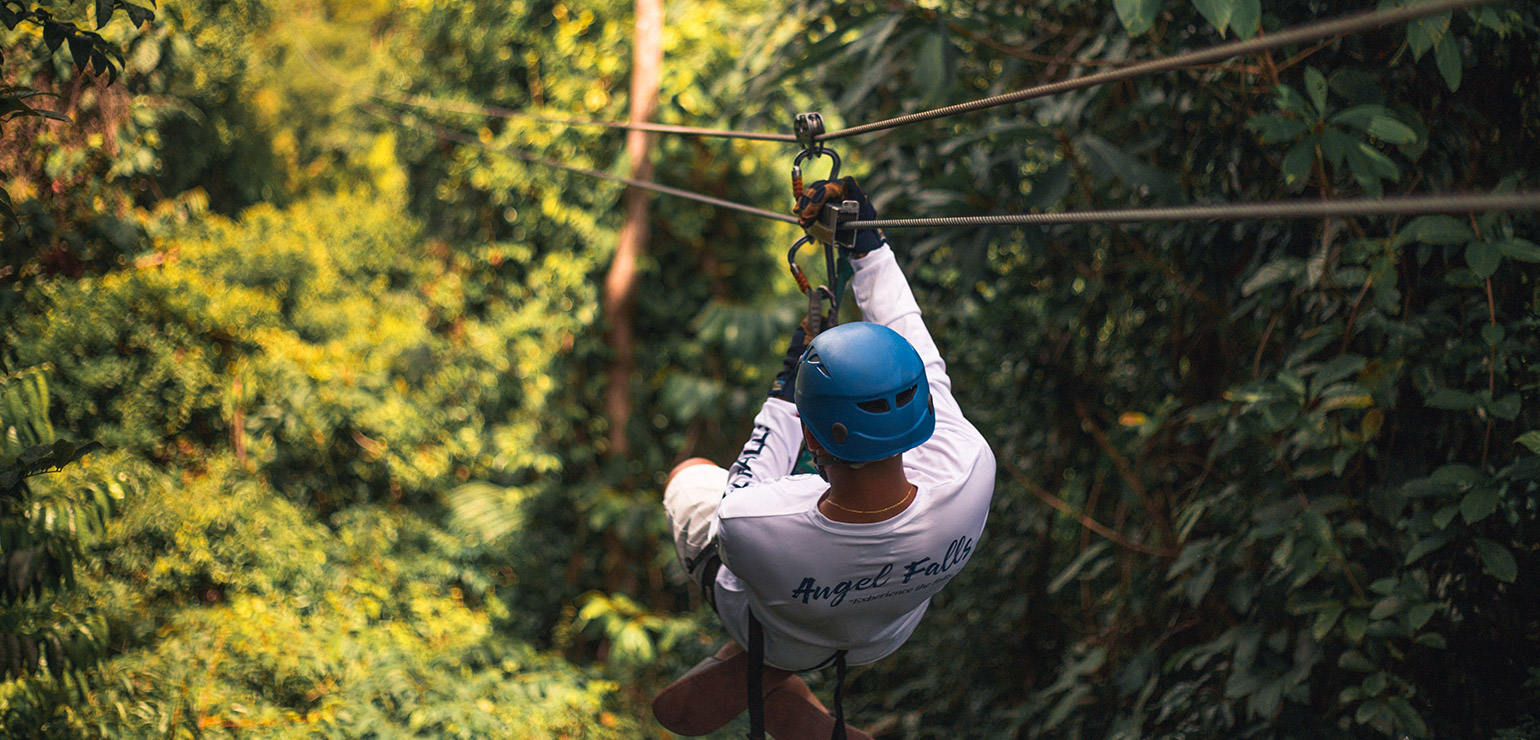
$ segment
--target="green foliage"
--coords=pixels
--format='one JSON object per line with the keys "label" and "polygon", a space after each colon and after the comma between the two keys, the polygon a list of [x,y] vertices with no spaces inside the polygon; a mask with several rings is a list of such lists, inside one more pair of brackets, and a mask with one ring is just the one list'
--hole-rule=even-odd
{"label": "green foliage", "polygon": [[[655,493],[674,459],[734,455],[800,308],[783,262],[793,229],[659,197],[640,270],[628,458],[609,451],[600,288],[620,222],[620,187],[432,137],[428,123],[472,130],[484,143],[623,173],[622,137],[605,131],[413,110],[402,128],[357,110],[376,89],[605,120],[625,117],[631,4],[617,0],[311,4],[256,1],[167,5],[148,26],[123,4],[94,4],[120,82],[70,95],[83,66],[45,53],[42,32],[24,23],[0,40],[18,87],[59,96],[71,128],[6,113],[6,179],[17,221],[3,235],[0,354],[27,370],[4,379],[6,502],[2,550],[43,548],[51,584],[84,583],[8,602],[0,632],[67,656],[71,672],[0,682],[5,728],[36,737],[635,737],[652,733],[648,695],[712,649],[714,616],[691,607]],[[1537,237],[1530,213],[1415,218],[893,232],[966,408],[995,447],[1003,471],[986,541],[901,652],[852,676],[854,720],[891,737],[1528,737],[1536,726],[1535,589],[1540,420],[1535,414]],[[1341,39],[839,143],[838,149],[885,215],[948,215],[1204,201],[1534,188],[1537,48],[1532,9],[1489,6]],[[784,130],[788,111],[820,109],[835,129],[1314,20],[1313,5],[1239,0],[1084,3],[670,3],[660,122]],[[665,136],[654,143],[659,182],[783,209],[789,151],[756,143]],[[116,448],[63,466],[81,451],[54,434]],[[1056,500],[1081,516],[1050,514],[1037,500]]]}
{"label": "green foliage", "polygon": [[0,717],[8,724],[28,725],[55,714],[87,684],[83,672],[104,658],[107,627],[98,612],[75,592],[77,564],[87,548],[100,539],[110,517],[130,489],[137,487],[140,470],[122,456],[96,456],[81,464],[82,457],[100,447],[93,443],[79,447],[65,439],[56,439],[48,417],[50,401],[44,368],[31,368],[0,376],[0,580]]}
{"label": "green foliage", "polygon": [[205,734],[256,737],[544,737],[585,732],[594,737],[623,737],[633,726],[601,710],[614,685],[587,678],[561,662],[496,638],[493,619],[499,610],[471,608],[469,591],[457,578],[461,566],[444,559],[456,547],[414,516],[366,506],[350,510],[331,532],[267,488],[228,468],[188,479],[158,499],[130,507],[110,546],[114,556],[92,586],[109,595],[121,624],[119,654],[103,667],[103,689],[71,719],[77,729],[92,728],[106,737],[133,737],[149,731],[190,738]]}
{"label": "green foliage", "polygon": [[[1537,612],[1522,590],[1533,583],[1537,455],[1521,441],[1534,427],[1534,227],[1529,213],[1387,220],[974,230],[890,234],[918,287],[964,406],[994,445],[1003,468],[987,542],[902,651],[855,680],[885,708],[857,719],[911,737],[971,736],[1094,737],[1162,736],[1345,737],[1502,736],[1533,721],[1516,708],[1536,700],[1525,674],[1540,644],[1517,636]],[[1533,95],[1501,84],[1469,88],[1478,79],[1530,77],[1538,67],[1532,12],[1489,9],[1408,25],[1406,34],[1368,34],[1236,61],[1214,70],[1149,78],[886,134],[862,147],[871,171],[862,181],[883,214],[930,216],[1224,200],[1533,188],[1535,130],[1510,112],[1533,106]],[[946,104],[1217,42],[1227,30],[1247,37],[1315,19],[1301,4],[1272,4],[1263,15],[1238,3],[1108,3],[1100,7],[978,2],[949,6],[943,32],[962,60],[946,82]],[[868,3],[807,5],[824,24],[786,47],[786,59],[817,60],[785,72],[824,91],[849,121],[884,119],[931,104],[922,40],[939,27],[929,12]],[[1119,535],[1108,540],[1036,503],[1048,494]],[[1443,65],[1417,58],[1447,45]],[[1469,659],[1472,651],[1505,656],[1495,664]]]}

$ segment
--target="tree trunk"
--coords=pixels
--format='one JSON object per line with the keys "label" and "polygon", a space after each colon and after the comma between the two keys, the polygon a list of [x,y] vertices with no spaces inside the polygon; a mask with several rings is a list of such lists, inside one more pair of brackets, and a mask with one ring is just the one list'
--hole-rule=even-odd
{"label": "tree trunk", "polygon": [[[622,458],[631,452],[626,430],[631,412],[629,381],[634,369],[633,324],[637,259],[645,252],[649,233],[648,225],[650,193],[630,187],[624,195],[625,216],[616,251],[605,282],[603,305],[607,321],[607,342],[616,354],[609,369],[606,396],[606,413],[609,420],[608,455]],[[651,122],[656,108],[662,59],[663,0],[636,0],[634,53],[629,120],[634,123]],[[653,171],[649,155],[650,135],[632,130],[626,138],[632,179],[651,181]]]}

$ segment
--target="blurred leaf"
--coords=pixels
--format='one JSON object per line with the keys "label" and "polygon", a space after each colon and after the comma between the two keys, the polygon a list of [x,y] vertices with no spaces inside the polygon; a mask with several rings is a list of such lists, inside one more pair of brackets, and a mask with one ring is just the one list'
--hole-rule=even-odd
{"label": "blurred leaf", "polygon": [[1315,157],[1315,149],[1312,141],[1307,139],[1293,145],[1284,156],[1280,166],[1280,170],[1285,184],[1293,189],[1302,188],[1308,181],[1310,177],[1310,169]]}
{"label": "blurred leaf", "polygon": [[1407,28],[1407,39],[1417,59],[1444,39],[1448,31],[1452,13],[1445,12],[1420,18],[1409,22]]}
{"label": "blurred leaf", "polygon": [[1223,37],[1229,25],[1237,4],[1236,0],[1193,0],[1193,5],[1200,13],[1215,29]]}
{"label": "blurred leaf", "polygon": [[1495,273],[1501,261],[1502,254],[1498,246],[1491,242],[1479,240],[1473,240],[1466,243],[1465,259],[1472,272],[1478,278],[1485,279]]}
{"label": "blurred leaf", "polygon": [[1303,274],[1303,262],[1293,258],[1281,258],[1260,267],[1242,286],[1242,295],[1249,296],[1266,287],[1285,281],[1298,279]]}
{"label": "blurred leaf", "polygon": [[1426,723],[1404,698],[1398,696],[1389,698],[1387,702],[1396,719],[1399,726],[1413,737],[1419,738],[1428,736],[1428,729]]}
{"label": "blurred leaf", "polygon": [[1438,633],[1421,633],[1413,641],[1418,644],[1440,650],[1447,649],[1447,643],[1444,637]]}
{"label": "blurred leaf", "polygon": [[1244,40],[1253,38],[1260,28],[1261,14],[1261,5],[1260,0],[1232,0],[1233,6],[1230,24],[1237,37]]}
{"label": "blurred leaf", "polygon": [[1425,603],[1412,606],[1406,611],[1408,624],[1408,628],[1414,632],[1419,630],[1440,610],[1440,605],[1432,603]]}
{"label": "blurred leaf", "polygon": [[1463,75],[1462,60],[1457,41],[1453,37],[1445,36],[1435,47],[1435,58],[1438,69],[1448,88],[1451,92],[1459,90]]}
{"label": "blurred leaf", "polygon": [[1487,539],[1477,538],[1475,544],[1486,571],[1499,580],[1508,583],[1513,583],[1516,579],[1518,570],[1516,561],[1511,552],[1502,545]]}
{"label": "blurred leaf", "polygon": [[1413,242],[1442,245],[1466,243],[1475,237],[1468,227],[1452,217],[1443,215],[1432,215],[1417,217],[1398,233],[1395,241],[1397,245]]}
{"label": "blurred leaf", "polygon": [[1132,36],[1137,36],[1146,32],[1152,27],[1155,15],[1159,8],[1159,0],[1114,0],[1113,4],[1119,19],[1126,31]]}
{"label": "blurred leaf", "polygon": [[1309,127],[1304,121],[1275,114],[1261,114],[1247,121],[1246,127],[1257,133],[1260,143],[1270,144],[1293,140],[1309,131]]}
{"label": "blurred leaf", "polygon": [[1326,104],[1327,84],[1325,76],[1313,66],[1307,66],[1305,73],[1306,89],[1318,115],[1324,116],[1327,110]]}
{"label": "blurred leaf", "polygon": [[921,42],[918,64],[916,70],[923,92],[925,100],[933,104],[938,104],[946,100],[951,86],[951,70],[947,63],[949,39],[942,32],[927,34]]}
{"label": "blurred leaf", "polygon": [[1491,414],[1499,419],[1510,421],[1516,419],[1522,407],[1522,401],[1520,395],[1516,393],[1510,393],[1490,403],[1487,407]]}
{"label": "blurred leaf", "polygon": [[1426,405],[1431,408],[1454,410],[1470,410],[1476,408],[1479,404],[1477,397],[1469,393],[1452,389],[1440,389],[1426,398]]}
{"label": "blurred leaf", "polygon": [[1497,245],[1503,255],[1511,259],[1528,262],[1540,262],[1540,247],[1528,240],[1517,238],[1500,240]]}
{"label": "blurred leaf", "polygon": [[130,17],[133,24],[137,27],[154,20],[155,14],[153,10],[147,7],[136,5],[132,3],[124,2],[122,7]]}
{"label": "blurred leaf", "polygon": [[1347,650],[1339,657],[1337,665],[1346,669],[1366,673],[1377,672],[1378,668],[1367,656],[1356,650]]}
{"label": "blurred leaf", "polygon": [[1450,537],[1441,534],[1424,537],[1418,540],[1408,552],[1402,565],[1410,565],[1425,556],[1437,550],[1450,541]]}
{"label": "blurred leaf", "polygon": [[1090,566],[1098,561],[1109,546],[1106,541],[1099,541],[1086,548],[1062,571],[1052,580],[1048,586],[1049,593],[1054,593],[1058,591],[1071,581],[1077,578]]}

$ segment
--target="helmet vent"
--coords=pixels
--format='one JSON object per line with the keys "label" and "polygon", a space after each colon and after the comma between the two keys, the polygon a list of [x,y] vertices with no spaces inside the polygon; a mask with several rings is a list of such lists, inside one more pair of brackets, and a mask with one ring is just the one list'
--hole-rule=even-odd
{"label": "helmet vent", "polygon": [[886,399],[880,398],[866,401],[858,402],[857,407],[870,413],[885,413],[889,411],[890,407]]}
{"label": "helmet vent", "polygon": [[821,358],[816,351],[810,351],[805,357],[803,361],[806,364],[815,368],[826,377],[832,378],[831,374],[828,370],[821,362]]}
{"label": "helmet vent", "polygon": [[896,397],[896,406],[902,408],[911,402],[916,394],[918,386],[916,384],[901,392]]}
{"label": "helmet vent", "polygon": [[848,437],[848,429],[841,423],[835,422],[830,429],[831,437],[836,444],[844,444]]}

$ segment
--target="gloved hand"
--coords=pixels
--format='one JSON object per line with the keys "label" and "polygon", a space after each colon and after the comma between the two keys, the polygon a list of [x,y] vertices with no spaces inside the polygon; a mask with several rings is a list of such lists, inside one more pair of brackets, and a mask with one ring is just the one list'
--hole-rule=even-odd
{"label": "gloved hand", "polygon": [[[810,185],[798,199],[796,211],[799,222],[804,229],[817,222],[825,202],[837,205],[845,200],[855,200],[859,205],[858,220],[876,220],[876,211],[853,177],[847,176],[837,182],[821,180]],[[885,236],[880,229],[842,229],[836,231],[836,242],[854,245],[846,250],[852,256],[859,257],[879,248],[885,243]]]}
{"label": "gloved hand", "polygon": [[783,367],[774,380],[768,395],[772,397],[795,403],[795,381],[801,357],[807,348],[806,320],[795,329],[783,362]]}

